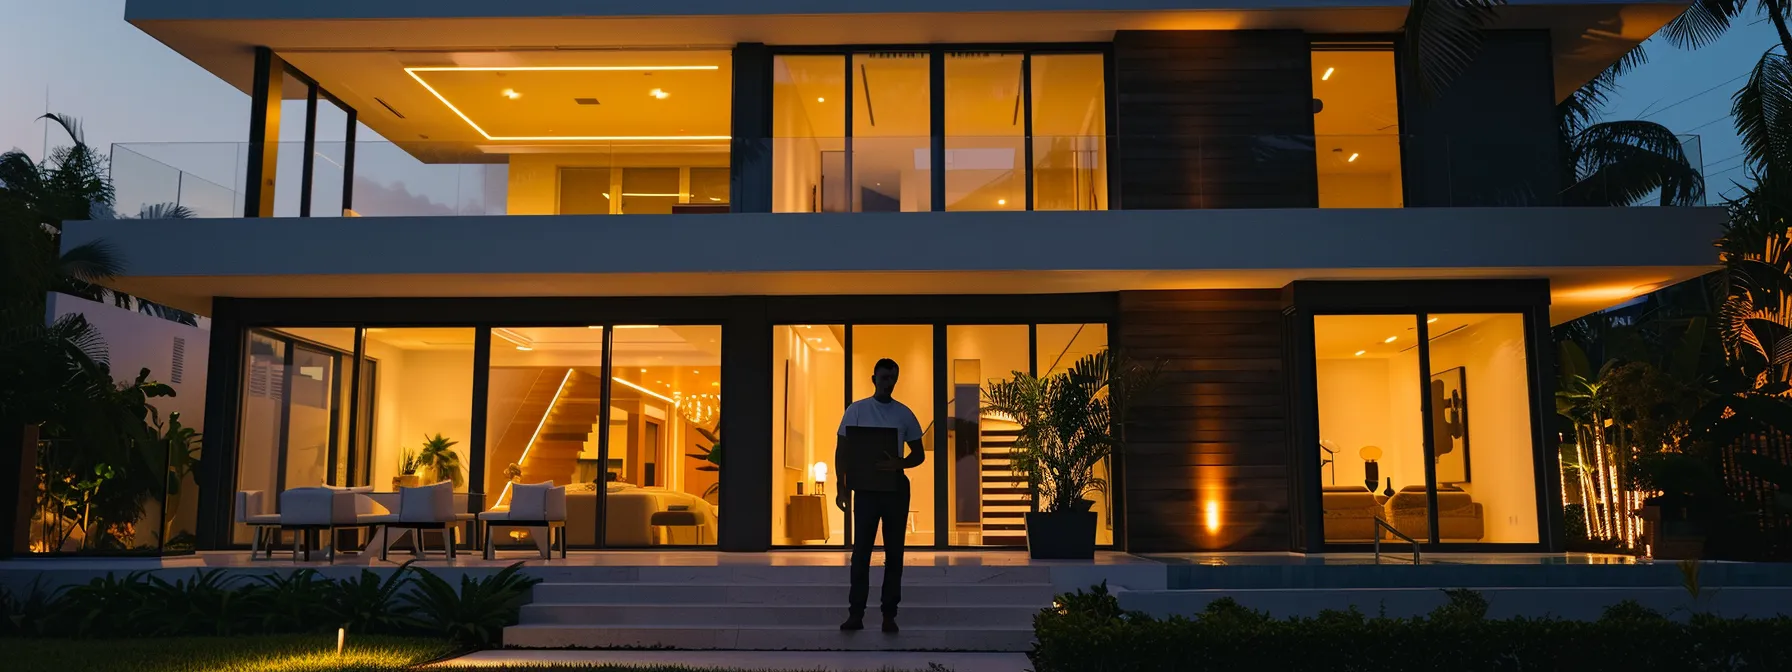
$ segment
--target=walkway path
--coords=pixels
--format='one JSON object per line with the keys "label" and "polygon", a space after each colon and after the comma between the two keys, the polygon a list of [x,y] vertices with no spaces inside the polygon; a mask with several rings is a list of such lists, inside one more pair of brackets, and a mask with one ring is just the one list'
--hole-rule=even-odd
{"label": "walkway path", "polygon": [[931,663],[953,672],[1026,672],[1030,665],[1024,653],[852,652],[720,651],[536,650],[510,649],[481,651],[430,666],[434,668],[473,668],[523,664],[544,665],[594,665],[638,666],[667,665],[734,670],[793,670],[821,672],[877,672],[885,670],[907,672],[928,672]]}

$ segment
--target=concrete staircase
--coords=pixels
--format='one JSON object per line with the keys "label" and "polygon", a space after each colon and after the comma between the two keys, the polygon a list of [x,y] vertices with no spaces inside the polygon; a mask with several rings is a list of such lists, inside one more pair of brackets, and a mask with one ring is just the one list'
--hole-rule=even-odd
{"label": "concrete staircase", "polygon": [[1049,605],[1054,594],[1049,567],[928,566],[906,568],[899,634],[880,633],[877,599],[883,569],[873,567],[867,631],[843,634],[837,627],[846,615],[849,568],[834,566],[724,566],[603,568],[593,582],[549,582],[535,586],[532,603],[522,607],[520,624],[505,629],[505,646],[529,648],[644,648],[778,650],[893,650],[1026,651],[1032,647],[1032,615]]}

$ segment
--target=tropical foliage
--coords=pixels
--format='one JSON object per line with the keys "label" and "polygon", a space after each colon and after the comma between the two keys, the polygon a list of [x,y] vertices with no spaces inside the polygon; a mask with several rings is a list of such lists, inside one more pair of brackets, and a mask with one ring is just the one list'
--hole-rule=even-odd
{"label": "tropical foliage", "polygon": [[718,480],[707,487],[700,497],[708,500],[719,492],[719,473],[722,467],[722,458],[720,432],[720,422],[713,430],[695,426],[696,430],[710,445],[697,444],[694,448],[695,452],[685,454],[689,457],[702,462],[696,469],[702,472],[718,473]]}
{"label": "tropical foliage", "polygon": [[1097,476],[1096,467],[1124,445],[1129,407],[1153,385],[1162,366],[1133,361],[1118,350],[1105,349],[1080,359],[1066,372],[1039,377],[1015,370],[1009,380],[992,383],[983,390],[982,412],[1017,423],[1020,430],[1010,454],[1013,471],[1033,489],[1042,511],[1050,513],[1078,510],[1086,506],[1083,499],[1091,493],[1106,491],[1107,483]]}
{"label": "tropical foliage", "polygon": [[135,572],[121,578],[112,575],[49,592],[35,586],[23,595],[0,590],[0,636],[68,637],[85,638],[224,636],[346,631],[352,634],[397,634],[441,636],[468,645],[487,646],[496,644],[503,627],[516,623],[519,611],[538,579],[522,575],[520,562],[484,578],[463,576],[458,590],[430,571],[412,568],[409,561],[384,578],[366,568],[356,577],[332,580],[310,569],[253,576],[231,575],[220,569],[195,571],[190,578],[169,580],[159,573]]}

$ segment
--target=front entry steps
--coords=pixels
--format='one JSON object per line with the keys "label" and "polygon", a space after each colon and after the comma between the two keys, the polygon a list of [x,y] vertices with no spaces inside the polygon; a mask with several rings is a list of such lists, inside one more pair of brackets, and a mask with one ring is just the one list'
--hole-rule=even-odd
{"label": "front entry steps", "polygon": [[504,642],[508,648],[652,648],[821,651],[842,650],[1019,652],[1032,648],[1032,616],[1051,603],[1053,591],[1048,567],[925,566],[907,568],[899,621],[903,631],[890,635],[879,631],[878,595],[883,569],[873,566],[866,631],[843,633],[837,627],[847,616],[848,569],[844,567],[640,567],[634,579],[537,584],[532,602],[521,609],[520,624],[505,629]]}

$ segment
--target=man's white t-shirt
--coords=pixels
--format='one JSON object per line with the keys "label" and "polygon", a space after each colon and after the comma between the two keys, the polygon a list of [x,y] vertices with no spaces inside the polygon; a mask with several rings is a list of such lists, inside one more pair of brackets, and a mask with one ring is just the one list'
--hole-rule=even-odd
{"label": "man's white t-shirt", "polygon": [[873,396],[852,403],[845,411],[838,432],[838,436],[846,436],[848,426],[893,428],[897,430],[899,444],[895,449],[894,455],[903,456],[903,445],[922,438],[922,430],[914,413],[905,405],[893,399],[889,402],[880,402]]}

